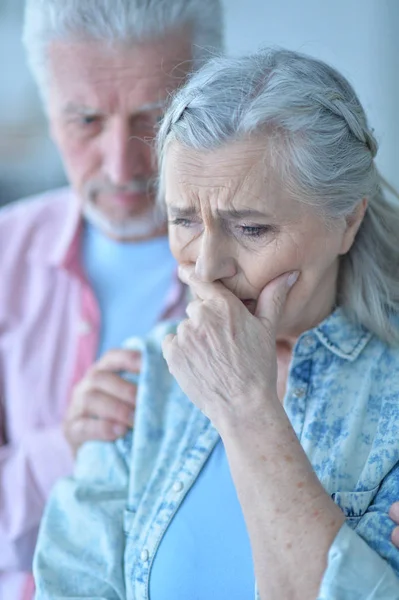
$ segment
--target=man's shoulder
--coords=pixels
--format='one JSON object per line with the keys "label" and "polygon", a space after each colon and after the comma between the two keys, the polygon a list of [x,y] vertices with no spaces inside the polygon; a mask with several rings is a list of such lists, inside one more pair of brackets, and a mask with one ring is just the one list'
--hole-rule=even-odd
{"label": "man's shoulder", "polygon": [[72,193],[69,188],[62,188],[19,200],[0,209],[0,251],[3,266],[12,266],[16,261],[18,262],[36,247],[42,248],[42,252],[49,252],[53,244],[59,237],[64,229],[71,203]]}
{"label": "man's shoulder", "polygon": [[48,191],[32,196],[20,199],[4,206],[0,210],[0,227],[5,233],[15,226],[19,229],[30,228],[36,224],[40,226],[41,223],[56,219],[57,220],[62,219],[67,211],[72,194],[71,189],[67,187]]}

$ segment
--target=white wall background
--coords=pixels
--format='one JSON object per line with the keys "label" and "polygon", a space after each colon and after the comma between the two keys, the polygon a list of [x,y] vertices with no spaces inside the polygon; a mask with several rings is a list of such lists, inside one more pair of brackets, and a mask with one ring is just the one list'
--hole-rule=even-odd
{"label": "white wall background", "polygon": [[[226,16],[227,49],[234,54],[249,52],[268,44],[284,46],[314,55],[329,62],[343,72],[354,85],[365,107],[380,144],[378,163],[385,176],[399,188],[399,0],[224,0]],[[0,203],[56,185],[63,181],[62,168],[55,149],[50,141],[35,88],[27,69],[21,41],[23,0],[0,0]]]}
{"label": "white wall background", "polygon": [[62,165],[55,148],[49,137],[46,123],[36,88],[26,64],[24,48],[21,41],[24,0],[0,0],[0,204],[62,184],[64,181]]}
{"label": "white wall background", "polygon": [[399,189],[399,0],[224,0],[226,11],[227,51],[237,54],[249,52],[266,45],[278,45],[313,55],[328,62],[342,72],[354,86],[365,108],[380,145],[377,162],[382,173]]}

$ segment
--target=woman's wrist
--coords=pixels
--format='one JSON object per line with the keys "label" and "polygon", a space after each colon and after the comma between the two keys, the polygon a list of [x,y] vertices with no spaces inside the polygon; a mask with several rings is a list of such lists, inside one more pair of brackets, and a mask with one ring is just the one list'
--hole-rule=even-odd
{"label": "woman's wrist", "polygon": [[285,495],[287,502],[285,509],[289,510],[289,504],[295,504],[305,497],[308,503],[312,505],[312,498],[318,505],[320,496],[324,496],[325,492],[316,475],[302,447],[280,402],[270,400],[269,410],[253,419],[242,424],[228,422],[221,433],[232,475],[237,489],[251,494],[262,485],[266,486],[262,501],[270,502],[269,507],[281,507],[280,491],[285,490]]}
{"label": "woman's wrist", "polygon": [[236,407],[240,406],[239,410],[228,410],[212,419],[213,424],[218,431],[225,445],[234,444],[239,444],[248,437],[259,436],[264,436],[265,432],[278,427],[291,426],[282,405],[277,396],[277,393],[266,393],[262,390],[254,393],[250,393],[244,398],[235,402]]}

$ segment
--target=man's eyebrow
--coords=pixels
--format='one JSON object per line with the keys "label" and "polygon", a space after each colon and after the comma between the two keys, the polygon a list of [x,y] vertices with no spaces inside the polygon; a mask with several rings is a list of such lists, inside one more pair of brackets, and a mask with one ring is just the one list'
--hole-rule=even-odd
{"label": "man's eyebrow", "polygon": [[[95,107],[90,107],[83,105],[79,105],[72,102],[68,102],[62,111],[66,114],[97,114],[103,112]],[[166,106],[166,101],[160,101],[158,102],[146,103],[133,109],[134,114],[146,113],[158,110],[163,110]]]}
{"label": "man's eyebrow", "polygon": [[82,105],[75,104],[71,102],[68,102],[63,109],[63,113],[66,114],[96,114],[100,111],[98,111],[94,108],[90,108],[86,106]]}

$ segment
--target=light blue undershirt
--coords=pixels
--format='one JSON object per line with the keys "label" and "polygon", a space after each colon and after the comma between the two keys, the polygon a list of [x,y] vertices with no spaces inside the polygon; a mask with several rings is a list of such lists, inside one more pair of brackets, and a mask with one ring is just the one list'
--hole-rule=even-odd
{"label": "light blue undershirt", "polygon": [[108,238],[93,226],[85,224],[82,244],[84,269],[99,304],[101,315],[101,327],[97,358],[110,349],[120,347],[127,337],[145,335],[154,327],[165,309],[165,301],[170,290],[176,269],[176,263],[170,251],[167,237],[165,236],[147,241],[130,243],[117,242]]}
{"label": "light blue undershirt", "polygon": [[156,553],[150,575],[150,600],[253,600],[254,596],[255,580],[250,543],[241,508],[231,476],[223,443],[219,441],[194,484],[183,501],[167,530]]}

